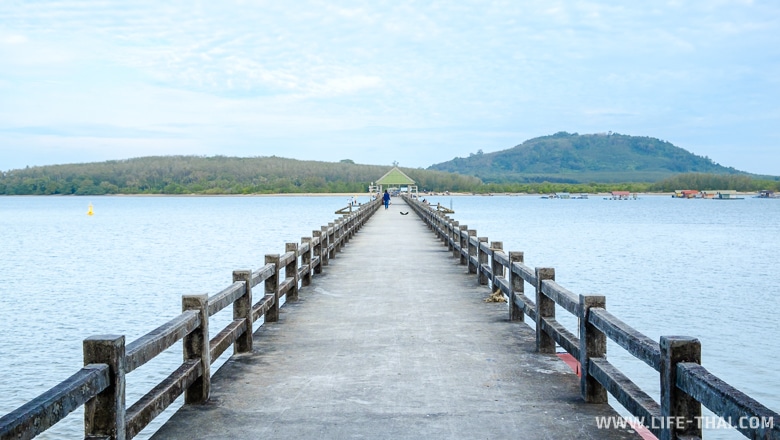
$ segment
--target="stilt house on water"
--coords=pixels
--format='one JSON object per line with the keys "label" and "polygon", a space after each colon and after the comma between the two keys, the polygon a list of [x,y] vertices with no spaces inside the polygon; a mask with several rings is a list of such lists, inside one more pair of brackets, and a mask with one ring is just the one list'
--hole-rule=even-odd
{"label": "stilt house on water", "polygon": [[609,199],[614,200],[624,200],[637,199],[637,197],[636,193],[633,194],[628,191],[612,191],[610,196]]}

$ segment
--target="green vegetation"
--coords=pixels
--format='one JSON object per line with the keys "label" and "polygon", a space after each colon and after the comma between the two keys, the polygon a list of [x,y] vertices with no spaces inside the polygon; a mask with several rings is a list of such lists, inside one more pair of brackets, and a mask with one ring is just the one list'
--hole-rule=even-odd
{"label": "green vegetation", "polygon": [[607,183],[556,183],[552,182],[530,183],[484,183],[477,192],[482,193],[513,193],[550,194],[558,192],[581,193],[608,193],[612,191],[628,191],[636,193],[669,192],[682,189],[713,190],[734,190],[742,192],[757,192],[761,190],[772,190],[780,193],[780,177],[759,179],[744,175],[726,175],[695,173],[687,173],[674,176],[655,183],[641,182]]}
{"label": "green vegetation", "polygon": [[467,158],[458,158],[428,167],[432,170],[446,171],[479,177],[487,183],[521,182],[526,183],[551,182],[555,183],[620,182],[656,182],[680,173],[748,174],[737,170],[719,165],[708,158],[695,155],[670,143],[653,138],[623,135],[614,133],[580,135],[560,132],[553,135],[531,139],[511,149],[485,154],[481,150]]}
{"label": "green vegetation", "polygon": [[[365,192],[370,182],[375,181],[392,168],[388,166],[357,165],[346,159],[338,163],[294,160],[276,157],[261,157],[247,158],[227,157],[165,156],[93,163],[32,167],[0,173],[0,195],[52,195],[57,194],[76,195],[129,194],[245,194]],[[473,191],[482,183],[477,178],[435,171],[403,169],[420,187],[436,191]]]}
{"label": "green vegetation", "polygon": [[[420,190],[474,193],[516,193],[547,194],[557,192],[584,193],[602,193],[617,190],[636,192],[670,192],[681,189],[754,191],[769,190],[780,191],[780,177],[756,176],[721,166],[658,139],[611,134],[579,135],[562,132],[554,135],[529,140],[512,149],[486,154],[481,150],[469,157],[432,166],[428,170],[402,168],[416,182]],[[163,156],[94,163],[32,167],[0,173],[0,195],[187,194],[345,193],[360,193],[390,170],[390,166],[360,165],[347,158],[336,163],[287,159],[273,156],[248,158],[227,157]]]}
{"label": "green vegetation", "polygon": [[768,179],[754,178],[744,175],[722,175],[695,173],[689,173],[672,177],[656,183],[649,186],[648,190],[655,192],[671,192],[677,190],[687,189],[706,190],[734,190],[742,192],[757,192],[760,190],[767,190],[780,191],[780,178]]}

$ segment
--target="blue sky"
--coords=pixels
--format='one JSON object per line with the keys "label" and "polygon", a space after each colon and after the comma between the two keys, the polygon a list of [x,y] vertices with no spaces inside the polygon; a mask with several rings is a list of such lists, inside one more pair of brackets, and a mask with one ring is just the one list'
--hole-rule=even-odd
{"label": "blue sky", "polygon": [[0,171],[36,165],[98,161],[154,155],[276,156],[327,161],[351,159],[359,163],[424,167],[482,150],[486,153],[510,148],[528,139],[561,131],[584,133],[608,132],[656,137],[727,166],[755,173],[780,175],[780,2],[755,0],[595,1],[319,1],[56,1],[0,0]]}

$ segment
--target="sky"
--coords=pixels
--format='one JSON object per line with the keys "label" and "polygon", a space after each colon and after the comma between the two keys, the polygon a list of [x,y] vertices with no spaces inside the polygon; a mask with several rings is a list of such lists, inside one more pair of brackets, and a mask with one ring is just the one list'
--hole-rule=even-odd
{"label": "sky", "polygon": [[157,155],[277,156],[304,160],[337,161],[349,158],[357,163],[423,168],[482,150],[486,153],[510,148],[529,139],[562,131],[581,134],[610,132],[658,138],[723,165],[758,174],[780,175],[780,2],[773,0],[683,0],[627,2],[622,0],[393,1],[157,1],[0,0],[0,171],[50,164],[91,162]]}

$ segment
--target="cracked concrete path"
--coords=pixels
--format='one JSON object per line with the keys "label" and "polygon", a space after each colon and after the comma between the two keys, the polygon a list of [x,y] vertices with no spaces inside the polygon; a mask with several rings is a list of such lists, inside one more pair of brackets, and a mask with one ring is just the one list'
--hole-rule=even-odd
{"label": "cracked concrete path", "polygon": [[608,405],[584,403],[579,395],[579,380],[557,356],[534,353],[534,331],[524,324],[508,322],[507,304],[483,302],[490,292],[466,271],[414,213],[396,198],[388,210],[381,208],[311,284],[300,291],[300,300],[285,304],[278,323],[265,324],[256,331],[253,353],[233,357],[213,376],[211,401],[205,405],[182,407],[152,439],[287,439],[291,438],[448,439],[637,439],[634,430],[597,429],[596,416],[617,416]]}

